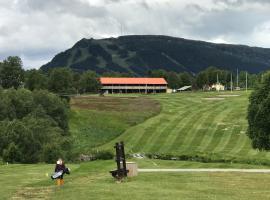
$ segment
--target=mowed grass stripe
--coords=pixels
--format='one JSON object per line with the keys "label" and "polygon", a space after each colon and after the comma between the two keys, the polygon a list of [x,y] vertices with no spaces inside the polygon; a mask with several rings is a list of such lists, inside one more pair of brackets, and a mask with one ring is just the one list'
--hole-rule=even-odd
{"label": "mowed grass stripe", "polygon": [[[188,114],[193,110],[197,110],[198,106],[199,105],[192,107],[192,110],[185,109],[186,111],[185,113],[184,110],[183,110],[176,115],[173,121],[164,129],[163,128],[159,135],[158,133],[155,138],[152,138],[152,141],[150,145],[148,145],[145,151],[152,152],[164,152],[162,151],[161,150],[163,145],[164,146],[166,144],[166,140],[173,132],[174,134],[175,129],[178,125],[182,124],[181,122],[189,116]],[[170,143],[172,142],[171,140]]]}
{"label": "mowed grass stripe", "polygon": [[[143,134],[138,135],[133,133],[133,137],[131,138],[129,138],[128,142],[131,142],[133,147],[132,150],[135,152],[142,152],[142,148],[145,146],[149,145],[149,143],[152,143],[151,138],[155,137],[156,131],[157,133],[162,126],[162,128],[166,127],[166,124],[170,124],[169,121],[171,115],[167,114],[164,114],[162,111],[157,117],[153,118],[152,119],[153,123],[149,126],[142,128],[144,129],[141,133]],[[141,125],[137,125],[140,126],[142,126]],[[141,124],[143,125],[145,124]]]}
{"label": "mowed grass stripe", "polygon": [[183,127],[176,131],[177,135],[174,141],[172,141],[169,150],[169,152],[177,152],[181,151],[181,147],[183,144],[184,139],[185,141],[186,134],[188,131],[188,130],[192,129],[195,123],[199,120],[200,120],[199,116],[201,116],[208,108],[203,104],[201,104],[199,108],[202,108],[200,109],[190,113],[189,117],[187,118],[186,119],[184,123],[183,121]]}
{"label": "mowed grass stripe", "polygon": [[[140,152],[141,150],[140,148],[144,146],[144,143],[147,137],[151,137],[151,135],[155,133],[156,129],[161,125],[160,122],[164,120],[161,119],[166,119],[170,116],[168,114],[164,114],[164,111],[168,109],[164,109],[163,105],[162,104],[162,109],[160,114],[154,117],[149,119],[143,123],[129,129],[123,134],[114,141],[118,141],[122,140],[127,143],[127,150],[129,150],[133,152]],[[171,106],[171,102],[166,104],[167,106]],[[111,145],[113,144],[112,142]]]}
{"label": "mowed grass stripe", "polygon": [[223,104],[221,103],[217,104],[216,104],[208,108],[209,111],[205,114],[202,115],[203,118],[197,124],[194,129],[190,129],[188,135],[189,133],[189,137],[185,137],[188,138],[184,141],[184,145],[182,148],[182,152],[189,152],[193,151],[193,152],[197,151],[195,149],[199,146],[202,139],[206,133],[206,128],[209,122],[213,121],[213,117],[214,117],[224,109]]}
{"label": "mowed grass stripe", "polygon": [[150,135],[146,129],[146,133],[147,132],[141,139],[137,145],[137,149],[142,152],[148,152],[147,149],[148,148],[150,148],[151,144],[155,144],[155,138],[159,137],[159,135],[171,125],[170,120],[174,120],[175,117],[176,119],[177,117],[177,115],[174,115],[174,118],[172,118],[171,116],[168,120],[168,118],[163,118],[161,122],[154,127],[155,129],[155,131],[149,133],[151,133]]}
{"label": "mowed grass stripe", "polygon": [[232,135],[230,140],[227,144],[223,150],[222,154],[223,153],[225,155],[229,155],[231,151],[235,146],[236,145],[239,138],[239,133],[241,130],[242,129],[241,126],[234,126],[236,125],[232,126],[233,132],[232,130]]}
{"label": "mowed grass stripe", "polygon": [[239,136],[236,144],[232,150],[231,149],[230,154],[234,154],[235,155],[239,154],[239,153],[245,145],[245,142],[246,144],[248,138],[247,137],[245,134],[245,132],[246,128],[244,127],[242,127],[242,128],[239,132],[238,134]]}
{"label": "mowed grass stripe", "polygon": [[[182,142],[182,138],[185,138],[185,134],[187,129],[188,129],[190,125],[189,122],[193,119],[194,119],[196,115],[197,115],[201,112],[205,112],[204,111],[200,109],[196,109],[196,111],[190,112],[186,116],[181,122],[182,123],[178,123],[178,125],[170,132],[172,133],[176,136],[168,143],[167,144],[169,148],[167,152],[169,153],[173,152],[172,153],[176,151],[181,143]],[[180,144],[179,142],[180,140]]]}
{"label": "mowed grass stripe", "polygon": [[225,117],[226,118],[228,115],[229,117],[231,113],[234,112],[232,109],[225,109],[229,111],[227,112],[226,116],[225,114],[223,119],[217,123],[217,126],[216,131],[215,131],[213,136],[212,139],[208,145],[208,147],[204,150],[208,152],[213,152],[216,147],[221,143],[223,138],[222,137],[225,133],[226,135],[226,127],[223,123]]}
{"label": "mowed grass stripe", "polygon": [[[165,121],[166,121],[166,126],[165,124],[162,128],[162,124],[157,125],[156,127],[157,131],[152,133],[151,138],[148,138],[148,140],[142,148],[143,148],[142,151],[145,152],[150,152],[149,149],[150,149],[152,145],[156,145],[160,144],[155,140],[157,140],[159,139],[161,134],[164,133],[166,133],[168,128],[174,124],[174,121],[178,122],[176,121],[179,119],[179,115],[181,118],[181,112],[186,109],[183,109],[181,106],[180,108],[180,112],[175,115],[168,116],[169,120],[171,117],[172,119],[170,122],[167,118]],[[188,110],[187,113],[191,112],[193,110]],[[193,108],[191,109],[197,109],[195,108],[197,107]],[[146,138],[141,138],[144,139]]]}
{"label": "mowed grass stripe", "polygon": [[145,124],[138,125],[138,129],[140,130],[139,134],[138,132],[131,132],[129,133],[131,137],[127,138],[126,141],[127,143],[131,143],[132,145],[132,150],[135,152],[140,152],[141,148],[145,145],[145,141],[147,141],[149,137],[156,132],[157,128],[159,125],[163,125],[165,123],[165,119],[167,119],[167,115],[161,114],[158,117],[152,118],[152,122],[151,125],[145,126]]}
{"label": "mowed grass stripe", "polygon": [[134,126],[125,131],[125,132],[113,140],[106,144],[99,147],[99,149],[104,149],[109,150],[113,147],[116,142],[123,141],[127,144],[126,147],[126,149],[127,151],[132,150],[133,146],[134,148],[134,144],[133,142],[140,139],[143,136],[146,129],[150,125],[157,122],[157,118],[158,119],[163,116],[160,114],[156,116],[146,120],[144,123]]}
{"label": "mowed grass stripe", "polygon": [[[179,120],[178,122],[174,123],[174,127],[173,125],[169,131],[168,129],[168,133],[169,133],[164,139],[163,137],[163,141],[159,146],[159,150],[160,152],[164,152],[166,153],[170,152],[170,150],[172,142],[176,141],[176,137],[177,138],[179,134],[182,134],[183,124],[187,123],[192,118],[189,118],[194,116],[192,115],[188,115],[192,113],[190,110],[186,110],[188,111],[182,114],[184,115],[179,116],[178,120]],[[192,107],[194,108],[199,108],[196,106]],[[162,139],[161,137],[160,139]]]}
{"label": "mowed grass stripe", "polygon": [[[199,152],[203,152],[205,151],[210,147],[208,147],[211,143],[215,136],[215,134],[218,128],[220,122],[222,122],[224,118],[231,110],[227,108],[227,105],[223,105],[224,107],[222,108],[224,108],[213,120],[213,121],[209,127],[209,131],[207,131],[207,132],[204,137],[203,137],[201,142],[197,149]],[[225,109],[226,108],[228,109]]]}
{"label": "mowed grass stripe", "polygon": [[232,127],[228,127],[228,130],[226,131],[224,131],[223,136],[221,138],[221,140],[220,140],[218,145],[214,148],[213,152],[215,153],[219,153],[224,151],[224,149],[231,139],[233,133],[233,129]]}
{"label": "mowed grass stripe", "polygon": [[[184,112],[183,110],[182,112],[180,112],[176,115],[174,115],[173,120],[164,127],[159,127],[159,131],[152,135],[152,136],[150,139],[149,144],[144,146],[143,151],[146,152],[154,152],[158,151],[160,147],[164,141],[165,139],[166,141],[167,136],[171,131],[177,124],[176,122],[178,122],[184,119],[184,117],[182,117],[182,115],[187,116],[187,113],[189,113],[189,111]],[[180,118],[179,116],[180,114]]]}
{"label": "mowed grass stripe", "polygon": [[[158,146],[160,145],[160,141],[159,140],[164,133],[165,133],[174,126],[182,115],[180,114],[186,110],[186,113],[193,112],[191,111],[196,110],[196,107],[188,107],[188,109],[185,108],[182,103],[178,103],[178,107],[174,107],[174,110],[177,110],[178,112],[171,115],[170,116],[168,112],[168,118],[164,121],[166,121],[166,124],[159,124],[157,128],[156,132],[152,132],[151,137],[146,141],[144,147],[142,144],[142,148],[141,151],[146,152],[154,152],[151,150],[152,146]],[[163,109],[164,110],[168,111],[170,109],[167,107],[171,107],[171,103],[168,102],[163,105],[164,106]],[[146,138],[141,138],[144,139]],[[174,100],[173,102],[175,102]]]}

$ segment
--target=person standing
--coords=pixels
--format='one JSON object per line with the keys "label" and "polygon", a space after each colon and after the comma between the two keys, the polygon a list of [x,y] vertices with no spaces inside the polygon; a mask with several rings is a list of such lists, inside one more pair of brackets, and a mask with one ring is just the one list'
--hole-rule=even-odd
{"label": "person standing", "polygon": [[57,178],[56,181],[57,186],[60,186],[64,184],[64,182],[63,178],[64,172],[66,169],[64,162],[61,158],[59,158],[56,163],[55,170],[55,172],[59,172],[61,171],[63,172],[62,175]]}

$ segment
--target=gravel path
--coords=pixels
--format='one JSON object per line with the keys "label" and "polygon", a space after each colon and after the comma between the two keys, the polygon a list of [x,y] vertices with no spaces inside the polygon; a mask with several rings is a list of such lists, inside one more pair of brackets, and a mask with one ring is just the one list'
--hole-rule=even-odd
{"label": "gravel path", "polygon": [[208,173],[217,172],[232,172],[249,173],[270,173],[270,169],[225,169],[205,168],[202,168],[198,169],[138,169],[139,172],[210,172]]}

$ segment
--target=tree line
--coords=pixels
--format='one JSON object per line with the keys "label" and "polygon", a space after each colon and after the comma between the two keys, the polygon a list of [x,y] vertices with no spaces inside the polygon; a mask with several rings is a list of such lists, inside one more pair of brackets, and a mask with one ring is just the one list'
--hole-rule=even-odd
{"label": "tree line", "polygon": [[[61,94],[95,93],[99,92],[101,86],[99,80],[99,76],[110,77],[134,77],[135,75],[130,73],[110,72],[106,72],[100,75],[93,71],[88,71],[81,73],[73,71],[69,68],[58,67],[60,68],[54,68],[47,72],[40,70],[33,69],[24,71],[22,68],[22,62],[20,58],[15,56],[16,57],[9,57],[2,62],[0,62],[0,84],[4,89],[12,87],[16,89],[20,87],[26,88],[32,91],[36,90],[45,89],[54,93]],[[146,76],[151,77],[162,77],[167,80],[169,88],[176,89],[185,86],[191,86],[195,90],[200,90],[206,87],[217,83],[217,76],[219,82],[227,88],[230,88],[232,78],[234,88],[237,84],[237,76],[236,72],[232,72],[214,67],[210,67],[196,74],[185,72],[178,73],[173,71],[167,71],[160,69],[148,71]],[[263,73],[259,74],[250,74],[245,71],[240,71],[238,75],[238,86],[245,89],[246,83],[246,72],[248,79],[248,88],[255,88],[260,82]]]}
{"label": "tree line", "polygon": [[[235,88],[237,85],[237,73],[226,70],[219,69],[215,67],[209,67],[202,71],[197,74],[191,74],[187,72],[177,73],[172,71],[168,72],[164,70],[157,70],[149,71],[148,74],[151,77],[162,77],[166,79],[168,83],[169,88],[176,89],[185,86],[192,86],[193,90],[203,90],[209,86],[217,83],[217,81],[222,84],[229,90],[231,86],[231,80]],[[246,74],[247,76],[248,88],[253,88],[257,87],[261,80],[262,74],[250,74],[245,71],[240,71],[238,75],[238,85],[241,89],[246,87]]]}

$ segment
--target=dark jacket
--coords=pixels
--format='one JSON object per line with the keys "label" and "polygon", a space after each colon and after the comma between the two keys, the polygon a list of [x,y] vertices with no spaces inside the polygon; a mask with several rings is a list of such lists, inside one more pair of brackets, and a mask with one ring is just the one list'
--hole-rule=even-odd
{"label": "dark jacket", "polygon": [[[66,168],[64,164],[56,164],[55,168],[55,172],[58,172],[62,170],[64,172]],[[63,179],[63,177],[64,173],[58,178],[59,179]]]}
{"label": "dark jacket", "polygon": [[65,166],[64,164],[60,165],[61,164],[56,164],[55,168],[55,172],[58,172],[62,170],[63,171],[64,171],[66,167]]}

